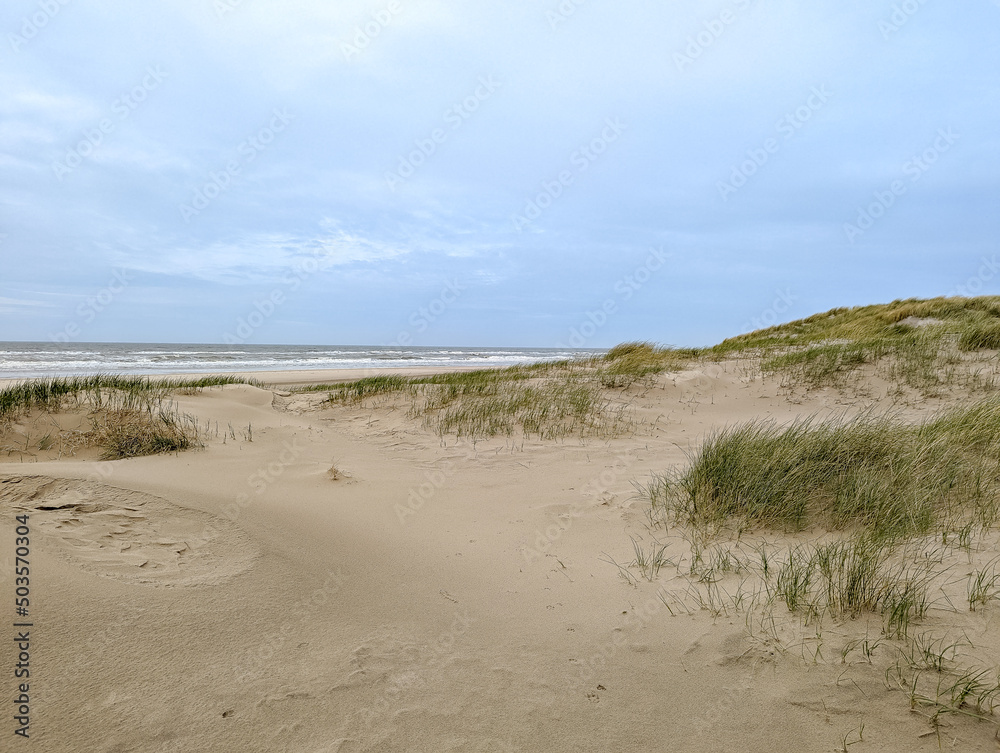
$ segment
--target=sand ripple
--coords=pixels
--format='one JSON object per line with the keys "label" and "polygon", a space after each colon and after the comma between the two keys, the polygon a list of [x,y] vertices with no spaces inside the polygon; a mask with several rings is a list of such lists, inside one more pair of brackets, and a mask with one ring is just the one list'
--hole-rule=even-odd
{"label": "sand ripple", "polygon": [[174,504],[160,497],[95,482],[34,476],[0,476],[0,508],[29,513],[33,531],[41,534],[60,553],[88,572],[133,583],[172,586],[204,585],[220,582],[248,569],[257,555],[256,549],[243,532],[230,521]]}

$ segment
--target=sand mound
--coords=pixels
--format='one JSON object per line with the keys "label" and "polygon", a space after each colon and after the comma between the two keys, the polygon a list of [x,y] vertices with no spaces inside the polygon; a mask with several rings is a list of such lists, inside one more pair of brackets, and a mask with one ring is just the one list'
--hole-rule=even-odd
{"label": "sand mound", "polygon": [[42,533],[58,552],[88,572],[133,583],[182,586],[216,583],[248,569],[256,556],[255,548],[240,529],[227,520],[176,505],[159,497],[89,481],[65,480],[39,476],[0,476],[0,508],[30,515],[33,530]]}

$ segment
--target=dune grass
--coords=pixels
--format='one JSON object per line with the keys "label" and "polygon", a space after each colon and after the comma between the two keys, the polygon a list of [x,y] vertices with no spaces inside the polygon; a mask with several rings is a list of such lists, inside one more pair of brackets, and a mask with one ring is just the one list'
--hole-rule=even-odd
{"label": "dune grass", "polygon": [[834,343],[814,345],[767,358],[761,364],[762,372],[769,375],[778,374],[787,375],[808,386],[814,388],[826,385],[844,386],[848,376],[864,365],[875,363],[890,351],[886,343],[879,341],[862,342]]}
{"label": "dune grass", "polygon": [[[749,630],[770,645],[780,645],[774,604],[781,603],[816,635],[802,638],[801,648],[815,644],[817,662],[823,643],[823,621],[831,616],[839,624],[874,614],[882,618],[880,638],[847,643],[844,655],[863,644],[869,665],[876,645],[884,644],[899,657],[884,666],[887,686],[907,692],[912,709],[925,715],[935,729],[950,715],[997,722],[993,715],[1000,692],[996,669],[957,661],[957,641],[946,634],[918,633],[915,626],[929,624],[946,631],[955,619],[935,620],[931,610],[971,614],[989,611],[1000,599],[998,559],[985,560],[993,549],[976,541],[994,540],[1000,506],[1000,397],[991,397],[943,411],[917,425],[872,414],[836,419],[805,418],[784,426],[759,419],[714,432],[682,470],[656,476],[644,489],[652,505],[651,526],[679,525],[690,546],[690,573],[696,606],[720,615],[743,609]],[[728,594],[722,584],[726,573],[740,573],[736,594]],[[784,538],[808,530],[810,542]],[[761,540],[747,555],[744,540]],[[974,556],[980,564],[968,570]]]}
{"label": "dune grass", "polygon": [[452,372],[420,377],[376,376],[336,385],[326,385],[329,403],[357,405],[367,400],[400,396],[407,398],[410,416],[422,418],[426,426],[441,435],[450,434],[473,438],[522,435],[550,439],[572,436],[614,436],[628,428],[627,401],[615,397],[636,383],[667,370],[678,368],[690,357],[690,353],[643,343],[630,343],[618,347],[601,357],[586,360],[545,362],[502,368]]}
{"label": "dune grass", "polygon": [[701,351],[697,349],[682,349],[662,347],[646,342],[631,342],[617,345],[606,353],[600,360],[598,369],[602,385],[611,388],[626,388],[648,377],[665,372],[678,370],[694,359],[698,357]]}
{"label": "dune grass", "polygon": [[802,319],[730,338],[709,350],[716,354],[779,347],[800,347],[833,341],[870,342],[880,341],[885,342],[910,335],[915,331],[939,328],[960,335],[965,332],[988,331],[1000,324],[1000,296],[984,296],[972,298],[955,297],[947,298],[897,300],[888,304],[876,304],[851,308],[837,308]]}
{"label": "dune grass", "polygon": [[[328,391],[331,402],[356,404],[372,398],[406,395],[415,403],[414,415],[444,410],[449,414],[428,420],[438,431],[492,436],[517,430],[551,436],[562,436],[599,425],[594,413],[578,410],[582,404],[600,405],[601,390],[628,390],[666,372],[679,370],[697,360],[752,356],[759,360],[761,373],[780,377],[787,387],[845,387],[867,367],[875,368],[897,389],[905,385],[924,395],[939,394],[942,389],[960,387],[976,393],[1000,388],[1000,373],[990,353],[1000,346],[1000,297],[913,299],[853,308],[839,308],[800,320],[731,338],[709,348],[672,348],[641,341],[621,343],[599,357],[583,361],[544,362],[525,366],[451,373],[427,377],[376,376],[336,385],[317,385],[306,389]],[[985,368],[963,368],[968,358],[988,358]]]}
{"label": "dune grass", "polygon": [[600,383],[565,364],[541,368],[517,366],[504,369],[451,373],[381,384],[378,393],[353,383],[331,394],[330,401],[358,402],[375,394],[404,393],[409,399],[409,415],[423,419],[426,426],[441,435],[449,434],[473,438],[522,435],[546,439],[575,435],[603,435],[615,432],[620,418],[602,393]]}
{"label": "dune grass", "polygon": [[792,612],[801,611],[811,618],[827,614],[837,617],[856,618],[866,612],[880,614],[884,618],[885,634],[893,638],[906,638],[913,622],[924,618],[931,604],[931,585],[938,573],[932,564],[920,558],[909,561],[905,556],[896,558],[894,546],[869,536],[855,536],[818,545],[801,545],[791,550],[786,561],[778,569],[776,577],[777,593]]}
{"label": "dune grass", "polygon": [[82,397],[93,398],[100,403],[101,395],[113,391],[139,396],[162,397],[173,391],[198,390],[209,387],[231,384],[250,384],[256,386],[264,386],[257,380],[231,375],[212,375],[196,378],[155,378],[144,376],[109,374],[97,374],[89,376],[34,379],[16,383],[0,390],[0,420],[15,416],[21,412],[37,408],[52,410],[59,407],[65,398]]}
{"label": "dune grass", "polygon": [[449,392],[432,393],[418,411],[426,416],[427,424],[439,434],[452,434],[471,437],[512,436],[518,432],[543,439],[553,439],[572,435],[589,436],[613,436],[629,424],[626,417],[615,412],[609,401],[601,393],[599,386],[590,381],[552,381],[536,385],[505,385],[498,383],[495,390],[481,392],[472,397],[456,398]]}
{"label": "dune grass", "polygon": [[798,531],[815,525],[830,530],[864,529],[879,538],[899,539],[925,534],[939,525],[968,518],[987,528],[996,521],[1000,479],[1000,399],[993,398],[967,407],[950,410],[921,425],[911,426],[887,417],[866,416],[820,422],[808,417],[785,427],[759,420],[721,430],[709,436],[689,467],[676,477],[658,476],[647,490],[654,505],[697,527],[765,528]]}
{"label": "dune grass", "polygon": [[963,351],[994,350],[1000,350],[1000,322],[986,321],[970,324],[961,331],[959,339],[959,346]]}
{"label": "dune grass", "polygon": [[200,443],[197,423],[164,400],[172,392],[195,392],[205,388],[230,384],[251,384],[262,386],[256,380],[230,375],[212,375],[204,377],[183,379],[109,374],[99,374],[90,376],[28,380],[0,390],[0,426],[34,409],[57,411],[69,400],[88,411],[92,428],[84,435],[88,443],[102,449],[102,459],[118,459],[187,449]]}
{"label": "dune grass", "polygon": [[998,561],[994,560],[985,567],[974,571],[968,578],[968,602],[970,611],[976,611],[977,608],[986,606],[992,602],[1000,600],[1000,575],[997,571]]}
{"label": "dune grass", "polygon": [[[401,376],[389,376],[375,376],[362,378],[358,380],[338,385],[332,385],[331,399],[335,399],[350,402],[360,402],[367,398],[405,390],[409,382]],[[318,386],[310,389],[310,391],[323,388]]]}
{"label": "dune grass", "polygon": [[974,394],[1000,389],[1000,370],[991,349],[1000,346],[1000,297],[899,300],[889,304],[836,309],[801,320],[731,338],[711,348],[670,348],[647,342],[626,342],[593,359],[451,373],[428,377],[377,376],[337,385],[320,385],[310,389],[328,390],[331,402],[356,404],[374,398],[406,395],[414,406],[410,413],[421,416],[438,432],[464,435],[495,436],[519,431],[544,437],[606,432],[599,415],[614,405],[607,396],[648,384],[659,374],[679,370],[699,360],[752,357],[764,375],[779,377],[785,387],[848,387],[865,367],[876,369],[899,392],[905,385],[925,397],[960,388]]}
{"label": "dune grass", "polygon": [[200,444],[198,426],[193,419],[163,406],[150,406],[150,409],[121,407],[108,408],[95,412],[88,437],[91,443],[102,449],[101,458],[105,460],[128,458],[189,449]]}
{"label": "dune grass", "polygon": [[[927,300],[912,299],[855,308],[839,308],[800,320],[727,339],[706,352],[713,358],[722,358],[750,351],[760,356],[763,374],[780,376],[788,387],[803,386],[810,389],[826,386],[843,387],[866,366],[877,367],[892,384],[909,386],[923,394],[936,394],[941,388],[955,386],[965,375],[953,366],[971,358],[993,358],[992,351],[1000,349],[1000,296],[986,296],[975,298],[938,298]],[[962,382],[963,387],[996,389],[995,379]]]}
{"label": "dune grass", "polygon": [[[758,419],[712,432],[684,468],[659,475],[641,488],[650,498],[650,529],[679,533],[689,549],[652,550],[675,563],[689,561],[688,571],[676,570],[690,581],[683,598],[665,602],[671,610],[706,609],[714,616],[744,613],[750,639],[772,649],[800,648],[807,662],[822,661],[825,621],[832,617],[841,630],[848,620],[865,629],[865,638],[846,642],[845,655],[862,645],[868,665],[879,645],[887,687],[906,692],[912,710],[925,716],[935,730],[964,716],[998,726],[994,712],[1000,696],[1000,680],[988,654],[976,655],[964,629],[956,639],[954,624],[977,617],[976,631],[1000,604],[1000,567],[992,557],[1000,514],[1000,397],[993,395],[998,388],[997,352],[1000,348],[1000,297],[896,301],[885,305],[840,309],[728,340],[699,354],[702,358],[749,358],[766,375],[779,377],[784,387],[870,389],[872,375],[886,379],[894,398],[908,386],[920,396],[956,396],[961,403],[916,425],[873,413],[835,419],[803,418],[786,426]],[[633,565],[649,578],[651,557],[638,551]],[[872,641],[867,634],[871,614],[881,617],[881,633]],[[787,607],[786,619],[774,610],[777,603]],[[963,641],[970,650],[959,657],[957,648]]]}

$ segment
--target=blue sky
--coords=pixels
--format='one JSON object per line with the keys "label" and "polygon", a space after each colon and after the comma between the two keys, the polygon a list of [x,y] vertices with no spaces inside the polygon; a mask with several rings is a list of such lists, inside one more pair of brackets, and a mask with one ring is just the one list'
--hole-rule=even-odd
{"label": "blue sky", "polygon": [[710,344],[742,331],[836,307],[935,295],[1000,292],[1000,0],[876,2],[578,0],[482,3],[423,0],[191,0],[145,4],[97,0],[6,0],[0,13],[0,254],[0,340],[563,346],[603,347],[634,338],[678,345]]}

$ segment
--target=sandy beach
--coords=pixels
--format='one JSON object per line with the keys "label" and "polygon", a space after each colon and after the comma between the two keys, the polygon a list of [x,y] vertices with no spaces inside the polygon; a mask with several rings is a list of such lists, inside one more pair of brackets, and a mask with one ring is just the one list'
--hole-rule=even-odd
{"label": "sandy beach", "polygon": [[407,0],[131,2],[5,1],[0,196],[0,689],[1,753],[1000,753],[1000,96],[1000,0],[984,2],[411,2]]}
{"label": "sandy beach", "polygon": [[[754,634],[752,617],[735,608],[708,608],[683,566],[687,546],[679,530],[657,533],[680,562],[651,579],[619,573],[650,538],[648,503],[635,489],[652,475],[682,464],[710,430],[760,416],[786,421],[805,414],[832,415],[890,407],[877,397],[845,399],[843,391],[823,389],[796,396],[735,360],[694,365],[622,391],[635,421],[627,435],[606,439],[461,438],[438,435],[407,414],[405,397],[389,397],[359,405],[323,405],[324,393],[291,392],[283,388],[310,379],[333,381],[344,374],[258,374],[280,390],[233,385],[173,396],[182,410],[219,429],[200,450],[106,462],[84,455],[55,460],[8,453],[0,468],[0,536],[5,543],[15,536],[14,512],[30,512],[34,593],[31,678],[32,748],[41,751],[585,751],[830,751],[863,735],[854,750],[937,751],[940,738],[883,677],[889,654],[867,663],[841,651],[856,637],[878,632],[877,618],[831,621],[782,644]],[[958,719],[940,733],[941,744],[966,751],[996,750],[995,726]],[[975,636],[978,649],[997,649],[997,633],[988,620]],[[946,401],[910,406],[910,418],[931,413]],[[3,563],[5,588],[12,580],[9,560]]]}
{"label": "sandy beach", "polygon": [[[231,372],[242,378],[263,383],[269,387],[282,388],[341,383],[367,377],[383,375],[396,375],[406,377],[419,377],[437,374],[476,370],[476,366],[443,368],[435,367],[390,368],[378,369],[319,369],[297,370],[278,370]],[[221,372],[211,372],[199,371],[149,375],[151,379],[167,378],[174,379],[193,379]],[[0,390],[24,380],[13,379],[0,379]]]}

